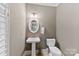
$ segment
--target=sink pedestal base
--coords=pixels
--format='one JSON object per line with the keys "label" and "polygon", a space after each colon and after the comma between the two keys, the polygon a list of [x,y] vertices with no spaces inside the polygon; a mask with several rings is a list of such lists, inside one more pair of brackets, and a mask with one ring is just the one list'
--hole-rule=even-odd
{"label": "sink pedestal base", "polygon": [[32,43],[32,56],[35,56],[36,54],[36,43]]}

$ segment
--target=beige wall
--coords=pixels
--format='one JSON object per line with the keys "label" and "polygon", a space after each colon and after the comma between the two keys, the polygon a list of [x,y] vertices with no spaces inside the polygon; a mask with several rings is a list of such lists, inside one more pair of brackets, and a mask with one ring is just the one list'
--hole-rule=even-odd
{"label": "beige wall", "polygon": [[[78,40],[79,42],[79,4],[72,4],[68,3],[70,4],[60,4],[57,8],[57,13],[56,17],[57,15],[56,19],[57,17],[56,21],[57,19],[56,24],[56,36],[58,41],[59,41],[61,48],[65,55],[71,55],[75,52],[74,51],[76,52],[77,51],[78,53],[79,51],[79,45],[78,47],[79,43]],[[75,51],[75,50],[76,50],[76,51]]]}
{"label": "beige wall", "polygon": [[25,4],[17,3],[19,4],[13,3],[11,4],[9,4],[10,10],[10,55],[15,56],[21,55],[23,51],[24,47],[25,39],[25,31],[26,25],[25,27],[26,19],[26,15]]}
{"label": "beige wall", "polygon": [[47,37],[55,37],[56,31],[56,8],[55,7],[51,7],[38,5],[30,4],[26,4],[27,16],[27,22],[30,20],[28,19],[30,14],[34,13],[33,12],[37,13],[38,17],[38,19],[40,22],[40,24],[45,26],[46,27],[47,35],[46,33]]}

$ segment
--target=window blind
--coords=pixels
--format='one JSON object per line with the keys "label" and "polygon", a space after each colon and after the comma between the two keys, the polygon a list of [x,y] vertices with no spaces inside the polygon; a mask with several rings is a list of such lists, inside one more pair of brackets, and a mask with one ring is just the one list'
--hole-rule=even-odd
{"label": "window blind", "polygon": [[8,55],[8,4],[4,3],[0,3],[0,56],[3,56]]}

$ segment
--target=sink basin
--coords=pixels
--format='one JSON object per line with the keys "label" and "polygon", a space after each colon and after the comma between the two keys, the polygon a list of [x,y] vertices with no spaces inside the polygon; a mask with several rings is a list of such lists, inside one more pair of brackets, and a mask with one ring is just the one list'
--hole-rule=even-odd
{"label": "sink basin", "polygon": [[38,37],[30,37],[25,41],[28,43],[36,43],[40,42],[40,38]]}

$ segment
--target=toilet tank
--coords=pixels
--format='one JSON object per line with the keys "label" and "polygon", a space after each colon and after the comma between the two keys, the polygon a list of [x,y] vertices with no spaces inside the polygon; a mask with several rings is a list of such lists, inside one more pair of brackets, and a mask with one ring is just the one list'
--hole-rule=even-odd
{"label": "toilet tank", "polygon": [[50,47],[54,47],[55,45],[55,39],[47,39],[47,45]]}

